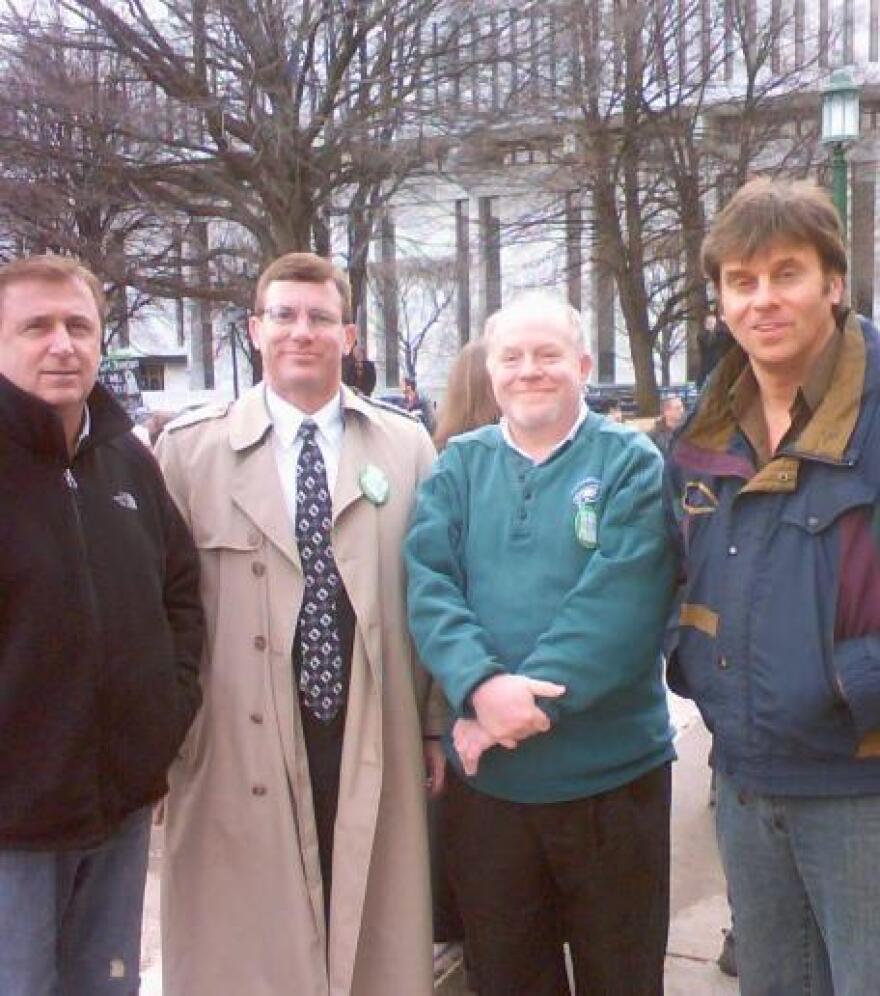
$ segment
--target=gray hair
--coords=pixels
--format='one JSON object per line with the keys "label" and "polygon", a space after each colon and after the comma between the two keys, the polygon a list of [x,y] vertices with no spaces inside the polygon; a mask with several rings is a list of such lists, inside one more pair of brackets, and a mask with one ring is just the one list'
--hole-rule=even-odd
{"label": "gray hair", "polygon": [[485,336],[489,341],[500,325],[512,318],[521,317],[524,313],[544,317],[550,312],[562,316],[572,333],[576,344],[581,351],[587,352],[587,345],[580,312],[557,294],[543,290],[530,290],[516,295],[513,299],[487,318],[484,330]]}

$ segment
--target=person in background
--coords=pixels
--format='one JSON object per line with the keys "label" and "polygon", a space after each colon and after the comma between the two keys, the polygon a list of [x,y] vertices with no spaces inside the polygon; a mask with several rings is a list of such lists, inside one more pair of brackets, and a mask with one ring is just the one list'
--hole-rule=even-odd
{"label": "person in background", "polygon": [[404,409],[417,416],[428,431],[433,434],[435,421],[433,406],[429,398],[422,396],[417,387],[416,380],[412,377],[405,377],[403,382],[404,394]]}
{"label": "person in background", "polygon": [[705,325],[698,334],[698,345],[700,365],[699,377],[696,385],[701,388],[711,373],[735,342],[723,318],[711,314],[707,317]]}
{"label": "person in background", "polygon": [[2,996],[111,996],[138,992],[141,925],[153,804],[168,790],[166,777],[200,704],[199,666],[204,630],[196,549],[149,450],[131,433],[132,421],[97,379],[105,304],[101,283],[92,272],[70,258],[34,255],[0,267],[0,975]]}
{"label": "person in background", "polygon": [[486,323],[487,365],[502,421],[450,439],[420,491],[406,544],[409,621],[422,661],[443,687],[456,720],[446,750],[457,771],[447,788],[447,860],[465,926],[467,956],[479,996],[553,996],[568,991],[562,941],[568,941],[578,993],[654,996],[661,991],[668,924],[670,763],[674,755],[662,673],[661,641],[673,588],[674,564],[661,504],[662,460],[646,437],[588,411],[582,395],[590,367],[579,313],[551,295],[533,293],[511,301]]}
{"label": "person in background", "polygon": [[648,436],[665,457],[668,452],[669,446],[676,429],[684,422],[685,410],[681,396],[674,394],[663,398],[662,403],[661,414]]}
{"label": "person in background", "polygon": [[857,996],[878,991],[880,947],[877,943],[880,835],[880,333],[844,306],[847,254],[840,218],[826,191],[807,181],[756,179],[741,188],[714,220],[702,248],[702,262],[736,344],[715,369],[694,411],[673,443],[666,470],[666,499],[680,549],[683,580],[668,673],[670,688],[695,700],[713,737],[712,761],[717,777],[716,828],[734,916],[737,965],[742,996],[800,993]]}
{"label": "person in background", "polygon": [[377,378],[375,365],[373,361],[367,359],[364,347],[359,343],[355,343],[350,352],[343,357],[342,364],[342,383],[357,390],[364,395],[370,397],[375,388]]}
{"label": "person in background", "polygon": [[438,739],[445,716],[429,714],[430,679],[418,663],[406,626],[402,545],[417,486],[436,458],[432,442],[417,420],[340,385],[342,349],[354,338],[349,279],[327,260],[308,253],[289,253],[269,264],[258,280],[249,334],[262,355],[265,380],[235,402],[190,413],[167,427],[156,449],[170,488],[195,534],[204,567],[203,595],[209,623],[204,712],[170,781],[162,888],[163,990],[166,996],[279,996],[284,993],[430,996],[432,990],[430,892],[425,791],[441,791],[445,767]]}
{"label": "person in background", "polygon": [[481,338],[467,343],[459,353],[450,371],[444,398],[439,410],[433,438],[438,451],[442,451],[451,437],[498,421],[500,412],[492,390],[491,383],[486,366],[486,342]]}
{"label": "person in background", "polygon": [[609,420],[616,423],[623,423],[623,412],[621,404],[619,401],[613,400],[608,405],[604,413]]}

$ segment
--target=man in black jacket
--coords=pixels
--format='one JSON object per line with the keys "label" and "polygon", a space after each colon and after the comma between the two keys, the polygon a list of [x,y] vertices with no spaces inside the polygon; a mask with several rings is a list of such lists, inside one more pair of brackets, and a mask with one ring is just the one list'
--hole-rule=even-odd
{"label": "man in black jacket", "polygon": [[204,629],[198,589],[198,563],[191,537],[169,497],[151,453],[130,433],[131,421],[97,381],[104,297],[96,277],[73,260],[46,256],[20,260],[0,268],[0,992],[5,996],[46,996],[57,993],[97,996],[138,992],[140,930],[152,806],[167,790],[166,776],[200,703],[198,669]]}

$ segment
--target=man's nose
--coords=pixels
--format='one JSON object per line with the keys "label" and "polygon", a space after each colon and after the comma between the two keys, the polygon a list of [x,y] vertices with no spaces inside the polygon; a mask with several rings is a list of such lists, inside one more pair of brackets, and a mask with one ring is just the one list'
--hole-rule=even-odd
{"label": "man's nose", "polygon": [[776,303],[776,297],[775,288],[772,280],[768,277],[761,277],[757,282],[753,302],[756,307],[766,307]]}
{"label": "man's nose", "polygon": [[71,336],[64,321],[59,320],[53,324],[50,341],[50,348],[53,353],[69,353],[73,351]]}
{"label": "man's nose", "polygon": [[541,364],[533,357],[527,354],[522,357],[519,373],[523,377],[527,377],[540,375],[541,371]]}

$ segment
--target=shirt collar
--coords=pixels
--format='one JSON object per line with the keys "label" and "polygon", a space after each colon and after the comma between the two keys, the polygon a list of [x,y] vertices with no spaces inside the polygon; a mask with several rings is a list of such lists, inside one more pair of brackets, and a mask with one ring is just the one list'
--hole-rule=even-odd
{"label": "shirt collar", "polygon": [[[799,387],[792,406],[792,412],[800,400],[806,403],[811,413],[815,413],[829,389],[840,352],[843,339],[842,331],[838,329],[828,341],[814,364],[804,384]],[[759,390],[750,364],[747,364],[730,388],[729,397],[731,410],[737,418],[757,401]]]}
{"label": "shirt collar", "polygon": [[307,414],[291,403],[281,397],[267,385],[265,389],[266,406],[275,431],[279,438],[283,447],[288,448],[294,444],[303,421],[310,419],[316,423],[319,432],[332,446],[340,445],[344,427],[341,404],[341,396],[337,394],[315,413]]}
{"label": "shirt collar", "polygon": [[499,421],[499,425],[503,439],[508,446],[533,463],[543,463],[548,460],[575,436],[586,419],[588,411],[585,401],[581,399],[580,405],[577,416],[572,426],[563,438],[558,441],[542,460],[538,461],[524,451],[513,441],[506,418],[502,417]]}
{"label": "shirt collar", "polygon": [[91,428],[91,417],[88,404],[85,404],[84,411],[80,431],[75,443],[74,452],[75,454],[88,438]]}

